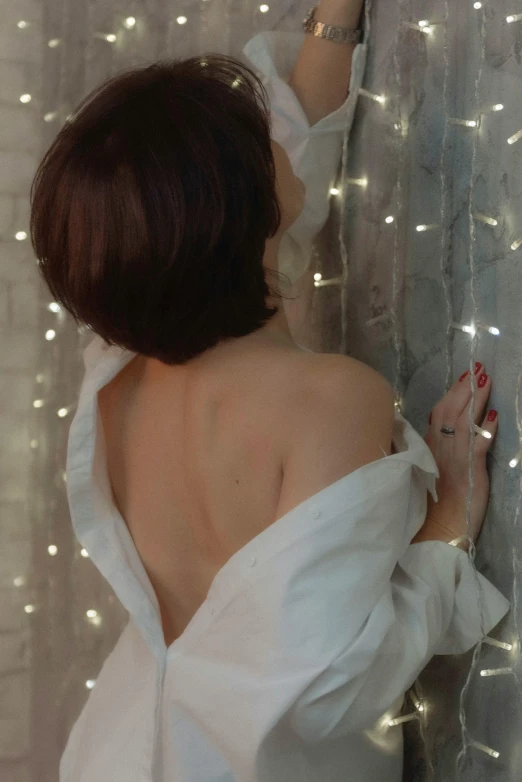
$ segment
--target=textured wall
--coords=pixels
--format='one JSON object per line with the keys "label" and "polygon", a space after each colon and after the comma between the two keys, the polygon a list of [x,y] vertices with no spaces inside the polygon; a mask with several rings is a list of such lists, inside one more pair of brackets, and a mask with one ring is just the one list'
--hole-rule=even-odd
{"label": "textured wall", "polygon": [[[512,243],[522,236],[521,185],[522,140],[510,145],[506,140],[522,128],[522,105],[520,98],[522,22],[506,24],[506,15],[522,10],[513,0],[495,0],[475,9],[473,1],[415,0],[390,3],[380,0],[373,2],[371,52],[364,86],[373,93],[387,97],[384,105],[361,96],[341,181],[342,193],[339,206],[340,246],[346,253],[349,275],[342,319],[330,328],[330,342],[380,370],[397,389],[402,411],[422,435],[426,432],[429,410],[472,361],[480,360],[494,380],[490,405],[499,411],[499,431],[488,460],[492,482],[491,501],[474,564],[512,601],[512,611],[494,631],[495,638],[513,644],[511,652],[485,643],[467,656],[434,658],[419,680],[428,707],[422,723],[407,723],[406,778],[416,780],[502,782],[522,779],[522,730],[518,681],[520,670],[517,594],[520,571],[520,464],[510,465],[520,450],[520,431],[522,248],[511,250]],[[438,22],[428,35],[406,25],[421,20]],[[475,740],[500,753],[496,759],[470,744]],[[484,678],[480,670],[507,668],[512,670]],[[350,184],[346,178],[367,178],[367,187]],[[481,121],[476,128],[457,124],[451,120]],[[496,227],[477,219],[477,213],[496,219]],[[476,324],[475,337],[459,327]],[[438,226],[428,231],[418,232],[417,225]],[[499,328],[498,336],[487,331],[489,326]],[[503,104],[503,110],[491,111],[493,104]],[[344,341],[338,323],[345,324]]]}

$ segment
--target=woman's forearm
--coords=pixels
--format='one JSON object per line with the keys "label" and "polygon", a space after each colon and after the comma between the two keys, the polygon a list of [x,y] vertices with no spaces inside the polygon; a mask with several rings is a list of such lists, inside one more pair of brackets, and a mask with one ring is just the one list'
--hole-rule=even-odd
{"label": "woman's forearm", "polygon": [[[307,34],[289,81],[289,85],[295,93],[304,111],[311,126],[340,107],[346,99],[349,89],[353,53],[355,45],[338,43]],[[315,12],[315,19],[321,22],[350,29],[358,29],[364,0],[321,0]]]}

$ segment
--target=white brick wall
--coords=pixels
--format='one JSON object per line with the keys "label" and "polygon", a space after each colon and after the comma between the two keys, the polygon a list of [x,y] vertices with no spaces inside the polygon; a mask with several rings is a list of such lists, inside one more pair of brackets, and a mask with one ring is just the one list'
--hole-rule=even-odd
{"label": "white brick wall", "polygon": [[[27,506],[27,500],[33,454],[29,446],[29,424],[32,419],[38,354],[42,339],[38,328],[40,283],[29,239],[19,242],[13,237],[16,231],[24,230],[28,233],[29,187],[41,154],[41,116],[40,75],[42,51],[41,2],[0,0],[0,234],[0,460],[0,775],[3,782],[35,782],[31,759],[32,730],[31,725],[32,689],[30,617],[24,611],[24,605],[32,600],[31,589],[13,584],[16,578],[32,579],[32,534]],[[21,19],[33,22],[30,28],[20,31],[16,24]],[[32,93],[33,101],[23,105],[18,98],[24,93]]]}

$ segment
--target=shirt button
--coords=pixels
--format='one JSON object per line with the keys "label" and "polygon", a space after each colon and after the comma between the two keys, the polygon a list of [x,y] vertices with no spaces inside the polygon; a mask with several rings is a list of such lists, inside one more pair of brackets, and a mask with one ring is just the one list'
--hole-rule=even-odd
{"label": "shirt button", "polygon": [[249,561],[248,565],[250,566],[248,567],[253,567],[256,563],[257,562],[257,558],[254,556],[252,556]]}
{"label": "shirt button", "polygon": [[319,510],[315,509],[311,511],[311,516],[316,519],[320,517],[321,513]]}

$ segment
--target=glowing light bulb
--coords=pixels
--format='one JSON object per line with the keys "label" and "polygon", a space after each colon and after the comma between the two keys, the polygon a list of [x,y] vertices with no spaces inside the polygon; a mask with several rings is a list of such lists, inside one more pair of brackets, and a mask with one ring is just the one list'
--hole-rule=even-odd
{"label": "glowing light bulb", "polygon": [[511,244],[511,248],[514,252],[515,251],[522,245],[522,237],[520,237]]}
{"label": "glowing light bulb", "polygon": [[136,21],[135,17],[130,16],[126,18],[124,23],[127,28],[131,29],[136,25]]}
{"label": "glowing light bulb", "polygon": [[93,32],[93,37],[113,43],[117,40],[116,35],[112,34],[103,33],[99,32],[95,32],[94,34]]}
{"label": "glowing light bulb", "polygon": [[19,241],[22,241],[26,239],[27,237],[27,233],[23,231],[19,231],[15,234],[15,238]]}
{"label": "glowing light bulb", "polygon": [[432,29],[429,24],[429,22],[425,20],[421,20],[419,23],[407,22],[403,22],[403,25],[409,28],[414,30],[419,31],[425,34],[430,34]]}
{"label": "glowing light bulb", "polygon": [[58,550],[56,545],[52,545],[48,546],[48,552],[51,556],[55,556],[57,554]]}
{"label": "glowing light bulb", "polygon": [[482,8],[482,2],[475,2],[473,6],[474,8],[474,9],[478,10]]}
{"label": "glowing light bulb", "polygon": [[383,106],[386,102],[386,96],[376,94],[362,88],[359,89],[359,94],[369,98],[374,101],[379,103]]}
{"label": "glowing light bulb", "polygon": [[504,105],[500,103],[499,104],[495,104],[493,108],[494,111],[500,111],[504,109]]}
{"label": "glowing light bulb", "polygon": [[410,714],[397,718],[388,721],[388,726],[395,726],[412,720],[419,719],[417,712]]}
{"label": "glowing light bulb", "polygon": [[478,220],[494,227],[498,225],[498,223],[497,219],[491,217],[478,212],[474,215],[477,220]]}
{"label": "glowing light bulb", "polygon": [[93,609],[90,609],[86,611],[86,613],[87,617],[91,618],[95,618],[98,614],[98,612],[97,611]]}
{"label": "glowing light bulb", "polygon": [[502,642],[488,636],[483,637],[483,642],[496,647],[510,651],[513,649],[513,645],[509,643]]}
{"label": "glowing light bulb", "polygon": [[494,750],[491,748],[479,742],[475,741],[470,741],[470,745],[489,755],[494,758],[499,758],[499,752]]}
{"label": "glowing light bulb", "polygon": [[507,143],[511,145],[512,144],[516,143],[521,137],[522,139],[522,129],[507,139]]}
{"label": "glowing light bulb", "polygon": [[385,218],[385,223],[390,224],[394,222],[394,217],[390,215]]}
{"label": "glowing light bulb", "polygon": [[270,10],[268,5],[264,4],[262,4],[259,8],[260,12],[262,13],[266,13]]}
{"label": "glowing light bulb", "polygon": [[20,96],[20,100],[22,103],[26,103],[30,102],[32,98],[30,94],[24,94]]}
{"label": "glowing light bulb", "polygon": [[478,122],[475,120],[466,120],[458,118],[451,118],[450,116],[449,121],[453,124],[461,125],[467,127],[478,127]]}
{"label": "glowing light bulb", "polygon": [[35,610],[35,606],[31,604],[27,604],[29,605],[24,606],[24,611],[29,614],[29,613],[33,613]]}
{"label": "glowing light bulb", "polygon": [[48,47],[51,48],[55,48],[60,45],[61,41],[61,39],[57,38],[53,38],[55,39],[50,39],[48,42]]}
{"label": "glowing light bulb", "polygon": [[335,187],[331,187],[329,192],[331,193],[329,194],[335,195],[339,194],[339,189]]}
{"label": "glowing light bulb", "polygon": [[188,21],[186,17],[184,16],[179,16],[176,20],[178,24],[183,25]]}
{"label": "glowing light bulb", "polygon": [[17,24],[17,25],[20,29],[24,29],[28,27],[29,25],[29,23],[23,20],[20,20]]}
{"label": "glowing light bulb", "polygon": [[47,341],[51,341],[56,337],[56,333],[52,328],[45,333],[45,338]]}

